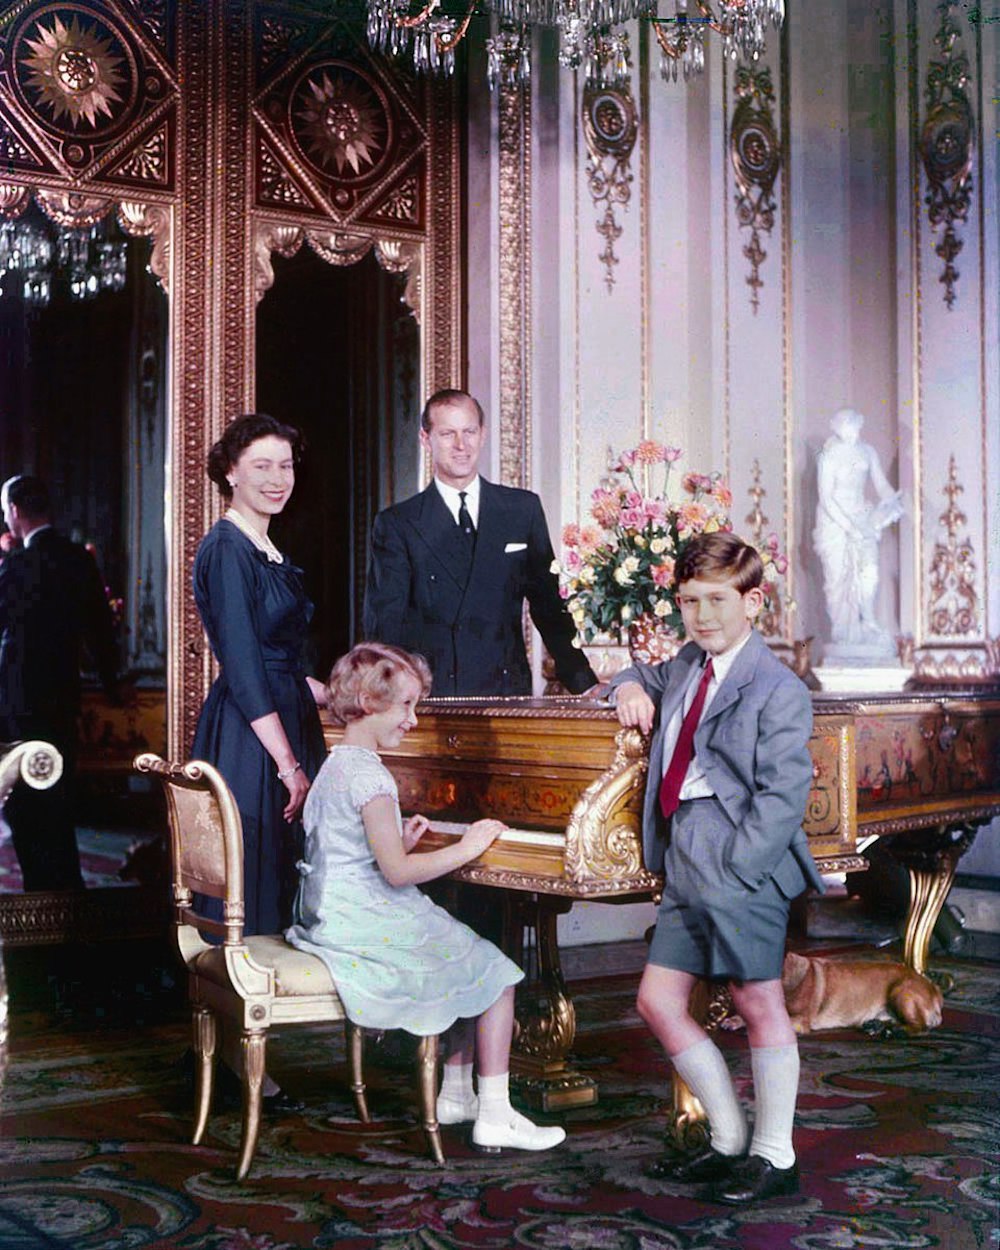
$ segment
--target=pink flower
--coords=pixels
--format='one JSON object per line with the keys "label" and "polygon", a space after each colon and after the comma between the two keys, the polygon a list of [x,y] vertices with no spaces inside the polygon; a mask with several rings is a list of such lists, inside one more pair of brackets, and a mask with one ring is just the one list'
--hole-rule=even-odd
{"label": "pink flower", "polygon": [[619,520],[622,527],[629,530],[640,530],[644,528],[645,524],[645,511],[640,505],[639,507],[627,507],[622,509]]}
{"label": "pink flower", "polygon": [[712,490],[713,480],[707,475],[692,472],[688,472],[682,479],[682,485],[684,490],[691,494],[696,496],[703,492]]}
{"label": "pink flower", "polygon": [[671,557],[667,557],[658,564],[652,567],[652,576],[655,585],[662,589],[668,588],[673,584],[675,562]]}
{"label": "pink flower", "polygon": [[710,515],[709,510],[701,503],[697,501],[685,504],[678,509],[678,525],[681,532],[698,532],[703,528]]}
{"label": "pink flower", "polygon": [[663,458],[666,463],[673,463],[680,459],[683,453],[680,448],[670,446],[666,446],[663,450],[664,451]]}
{"label": "pink flower", "polygon": [[638,510],[642,508],[645,502],[644,498],[640,492],[636,490],[630,490],[625,493],[623,501],[624,506],[633,510]]}
{"label": "pink flower", "polygon": [[658,499],[644,501],[643,512],[646,522],[656,525],[662,525],[666,519],[666,509],[664,503]]}
{"label": "pink flower", "polygon": [[723,479],[720,478],[716,480],[711,488],[711,494],[721,507],[728,509],[731,507],[733,500],[732,492]]}
{"label": "pink flower", "polygon": [[634,450],[625,451],[621,453],[614,467],[614,471],[619,472],[624,471],[632,467],[636,461],[636,451]]}
{"label": "pink flower", "polygon": [[601,542],[602,536],[601,532],[597,527],[588,525],[581,528],[579,542],[581,553],[589,555],[595,551]]}
{"label": "pink flower", "polygon": [[621,510],[620,498],[617,492],[614,493],[599,487],[592,495],[591,514],[598,524],[605,528],[612,528],[617,524]]}
{"label": "pink flower", "polygon": [[579,525],[575,523],[570,523],[564,526],[562,534],[562,541],[565,546],[574,547],[580,543],[581,539],[581,533]]}
{"label": "pink flower", "polygon": [[564,564],[566,571],[570,574],[577,574],[583,565],[583,562],[579,553],[576,549],[570,549],[565,553]]}
{"label": "pink flower", "polygon": [[646,465],[656,464],[663,462],[665,448],[659,443],[653,440],[647,439],[640,442],[633,453],[635,462]]}

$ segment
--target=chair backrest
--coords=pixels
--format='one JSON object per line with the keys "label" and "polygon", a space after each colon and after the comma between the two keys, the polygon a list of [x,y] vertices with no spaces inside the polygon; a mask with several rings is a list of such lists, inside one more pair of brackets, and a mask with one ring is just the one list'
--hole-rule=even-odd
{"label": "chair backrest", "polygon": [[[201,933],[223,938],[226,944],[241,943],[244,919],[243,874],[243,838],[240,814],[228,785],[215,767],[205,761],[170,762],[152,753],[142,753],[133,760],[136,770],[157,776],[165,794],[170,832],[173,893],[176,925],[193,927]],[[193,896],[222,899],[222,920],[205,913]]]}

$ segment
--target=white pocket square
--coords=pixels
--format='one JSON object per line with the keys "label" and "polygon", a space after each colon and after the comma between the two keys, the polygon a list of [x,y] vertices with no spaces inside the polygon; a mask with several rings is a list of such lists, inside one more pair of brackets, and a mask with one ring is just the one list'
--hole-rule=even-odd
{"label": "white pocket square", "polygon": [[518,552],[526,549],[527,544],[523,542],[508,542],[504,549],[505,554],[510,553]]}

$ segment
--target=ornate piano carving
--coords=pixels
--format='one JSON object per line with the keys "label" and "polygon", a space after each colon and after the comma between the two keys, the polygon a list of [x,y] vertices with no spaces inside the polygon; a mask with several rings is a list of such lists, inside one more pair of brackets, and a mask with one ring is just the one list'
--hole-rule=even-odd
{"label": "ornate piano carving", "polygon": [[[565,1063],[575,1032],[575,1015],[559,966],[555,919],[578,899],[620,902],[654,897],[661,882],[642,865],[640,827],[646,764],[646,742],[633,730],[621,730],[613,709],[583,699],[429,700],[418,709],[419,724],[385,760],[397,780],[403,811],[421,811],[438,825],[420,844],[428,850],[457,835],[447,830],[487,815],[504,819],[517,833],[497,841],[482,857],[454,873],[455,878],[502,889],[513,918],[510,932],[536,931],[539,979],[520,1005],[515,1062],[527,1098],[546,1108],[592,1102],[597,1091]],[[867,866],[857,851],[859,837],[890,836],[896,853],[908,864],[914,881],[905,941],[906,959],[924,968],[929,937],[963,851],[977,827],[1000,812],[1000,699],[935,693],[863,699],[814,695],[813,780],[804,823],[813,853],[823,872],[850,872]],[[338,730],[328,728],[328,741],[336,741]],[[510,954],[522,957],[514,938]]]}

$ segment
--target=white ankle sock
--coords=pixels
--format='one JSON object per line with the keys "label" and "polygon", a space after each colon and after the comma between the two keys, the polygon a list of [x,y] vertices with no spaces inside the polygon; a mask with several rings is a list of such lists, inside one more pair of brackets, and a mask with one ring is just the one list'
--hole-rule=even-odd
{"label": "white ankle sock", "polygon": [[754,1131],[749,1153],[762,1157],[778,1168],[790,1168],[795,1162],[792,1133],[799,1081],[800,1063],[797,1042],[785,1045],[750,1049],[754,1085],[755,1107]]}
{"label": "white ankle sock", "polygon": [[474,1064],[444,1063],[442,1070],[442,1080],[439,1096],[459,1103],[466,1104],[475,1100],[475,1092],[473,1084]]}
{"label": "white ankle sock", "polygon": [[724,1056],[711,1039],[706,1037],[671,1058],[674,1068],[702,1104],[709,1122],[712,1149],[724,1155],[739,1155],[745,1150],[748,1132],[745,1114],[737,1098]]}
{"label": "white ankle sock", "polygon": [[494,1076],[478,1076],[479,1120],[496,1122],[505,1118],[510,1113],[511,1107],[509,1096],[509,1072]]}

